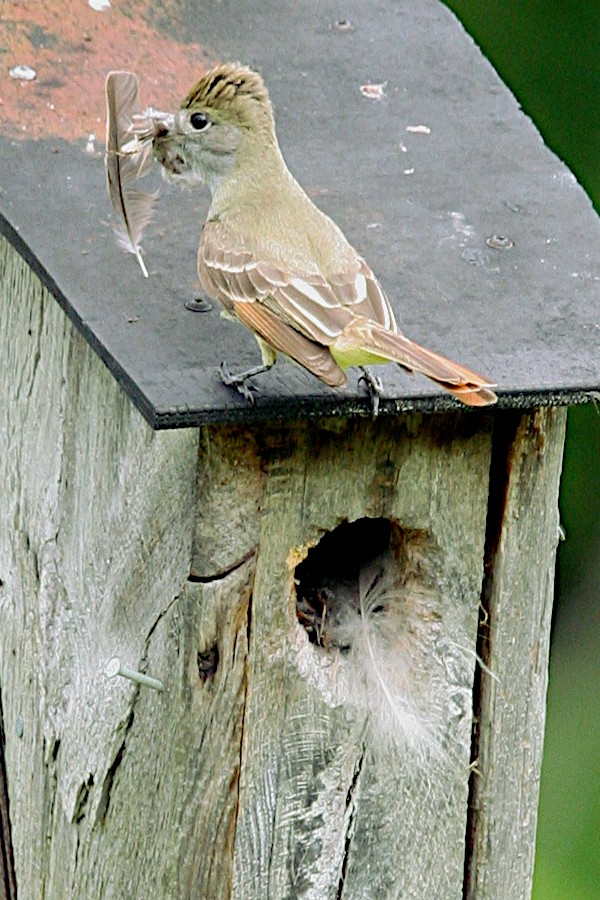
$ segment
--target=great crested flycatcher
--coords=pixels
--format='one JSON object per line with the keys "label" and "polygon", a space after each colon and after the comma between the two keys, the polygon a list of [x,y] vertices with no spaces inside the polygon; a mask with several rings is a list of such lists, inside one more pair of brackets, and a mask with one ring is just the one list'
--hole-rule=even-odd
{"label": "great crested flycatcher", "polygon": [[[248,67],[230,63],[213,68],[192,87],[170,125],[157,127],[153,142],[153,154],[165,169],[166,178],[190,186],[207,185],[213,196],[198,252],[198,271],[203,290],[256,335],[264,364],[233,376],[223,371],[223,380],[250,397],[246,379],[271,367],[280,351],[332,387],[347,385],[346,368],[394,361],[406,370],[423,373],[468,406],[483,406],[496,402],[490,381],[454,362],[409,340],[398,329],[391,305],[367,263],[352,248],[337,225],[314,205],[286,167],[277,141],[272,106],[262,78]],[[377,391],[378,379],[366,373],[372,391]]]}

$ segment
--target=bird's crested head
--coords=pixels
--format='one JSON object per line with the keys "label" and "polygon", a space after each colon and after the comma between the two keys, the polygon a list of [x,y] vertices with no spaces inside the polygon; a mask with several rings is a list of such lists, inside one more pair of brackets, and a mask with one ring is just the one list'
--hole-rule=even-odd
{"label": "bird's crested head", "polygon": [[207,184],[214,191],[222,179],[234,165],[239,150],[243,147],[247,154],[251,148],[257,149],[275,142],[273,111],[266,87],[260,75],[249,68],[238,63],[227,63],[217,66],[208,72],[191,88],[174,117],[173,128],[165,128],[157,134],[153,142],[154,155],[163,166],[167,178],[192,186]]}
{"label": "bird's crested head", "polygon": [[251,129],[273,123],[272,107],[266,87],[260,75],[249,68],[238,63],[225,63],[209,71],[191,88],[181,104],[181,109],[189,111],[190,116],[199,111],[207,116],[214,122],[228,125],[243,129]]}

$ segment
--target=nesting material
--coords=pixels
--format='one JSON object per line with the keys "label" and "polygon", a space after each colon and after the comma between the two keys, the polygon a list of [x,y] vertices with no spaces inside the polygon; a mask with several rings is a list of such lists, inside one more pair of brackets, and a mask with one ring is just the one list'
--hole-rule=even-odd
{"label": "nesting material", "polygon": [[470,702],[474,659],[465,642],[455,640],[456,632],[444,619],[443,587],[439,578],[439,555],[429,536],[423,531],[405,531],[384,519],[363,519],[356,523],[345,523],[322,540],[296,569],[297,616],[307,635],[300,633],[295,645],[296,663],[303,676],[316,685],[331,706],[345,705],[366,715],[372,748],[410,754],[417,764],[451,759],[457,727],[470,728]]}

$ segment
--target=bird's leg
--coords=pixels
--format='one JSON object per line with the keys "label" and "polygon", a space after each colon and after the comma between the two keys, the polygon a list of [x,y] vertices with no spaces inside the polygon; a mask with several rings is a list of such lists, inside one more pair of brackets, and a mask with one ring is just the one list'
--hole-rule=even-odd
{"label": "bird's leg", "polygon": [[243,397],[251,403],[254,403],[253,387],[247,384],[247,380],[252,377],[263,373],[267,371],[272,367],[273,363],[258,365],[242,372],[238,373],[231,373],[225,363],[223,362],[220,367],[221,380],[226,386],[235,388]]}
{"label": "bird's leg", "polygon": [[359,379],[359,383],[364,380],[371,400],[372,412],[373,418],[376,418],[379,410],[380,398],[383,392],[383,383],[380,377],[373,374],[367,367],[361,366],[360,369],[362,374]]}
{"label": "bird's leg", "polygon": [[263,373],[269,370],[274,364],[277,358],[277,354],[273,347],[269,344],[259,335],[255,334],[261,352],[262,364],[251,368],[245,371],[235,374],[230,373],[225,363],[222,363],[220,369],[222,382],[227,386],[234,387],[247,400],[251,403],[254,403],[254,396],[252,392],[254,388],[246,383],[249,378]]}

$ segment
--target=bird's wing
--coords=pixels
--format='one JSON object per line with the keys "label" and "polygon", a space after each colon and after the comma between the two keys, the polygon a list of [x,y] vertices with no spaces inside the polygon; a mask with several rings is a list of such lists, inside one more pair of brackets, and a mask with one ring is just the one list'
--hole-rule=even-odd
{"label": "bird's wing", "polygon": [[259,302],[234,302],[234,313],[237,318],[272,347],[294,360],[331,387],[341,387],[347,385],[347,378],[344,372],[336,362],[326,347],[309,339],[279,318],[274,312]]}
{"label": "bird's wing", "polygon": [[[347,384],[347,377],[332,357],[325,342],[319,338],[320,332],[314,328],[311,332],[294,319],[277,301],[280,291],[285,288],[290,280],[277,267],[256,261],[250,253],[244,249],[218,240],[205,227],[198,255],[198,270],[203,288],[211,296],[221,301],[227,310],[276,350],[285,354],[332,387],[340,387]],[[335,336],[340,333],[341,328],[336,331]]]}
{"label": "bird's wing", "polygon": [[232,311],[232,303],[257,303],[267,308],[283,321],[309,339],[327,347],[339,337],[349,323],[358,316],[373,320],[389,331],[397,332],[394,315],[388,300],[368,265],[358,255],[353,270],[327,278],[316,269],[308,272],[288,272],[281,266],[258,259],[238,241],[232,239],[230,233],[224,234],[216,221],[204,228],[199,253],[199,272],[205,290]]}

